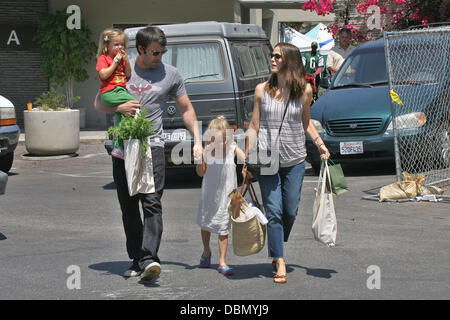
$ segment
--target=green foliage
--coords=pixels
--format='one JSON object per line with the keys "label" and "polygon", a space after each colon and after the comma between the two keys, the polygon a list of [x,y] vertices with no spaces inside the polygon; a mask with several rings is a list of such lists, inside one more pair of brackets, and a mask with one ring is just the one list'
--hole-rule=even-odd
{"label": "green foliage", "polygon": [[[53,86],[49,91],[42,93],[41,96],[36,99],[34,103],[43,111],[56,111],[60,109],[68,109],[67,102],[67,96],[61,93],[58,93]],[[72,103],[76,102],[81,98],[77,96],[71,99]]]}
{"label": "green foliage", "polygon": [[[97,47],[95,43],[90,40],[91,32],[81,20],[81,28],[72,30],[67,27],[67,20],[70,15],[63,11],[56,11],[55,14],[45,12],[41,13],[37,20],[38,24],[36,35],[33,40],[40,48],[42,67],[46,77],[50,78],[57,85],[62,86],[69,81],[69,86],[73,86],[73,80],[80,82],[84,81],[88,79],[88,73],[84,66],[95,56]],[[69,87],[67,96],[70,105],[73,89]]]}
{"label": "green foliage", "polygon": [[154,134],[153,126],[153,122],[146,118],[146,111],[142,110],[136,117],[129,115],[122,115],[122,118],[118,126],[111,126],[107,132],[108,136],[113,135],[117,137],[121,140],[137,139],[140,141],[142,148],[142,155],[145,156],[149,147],[147,137]]}

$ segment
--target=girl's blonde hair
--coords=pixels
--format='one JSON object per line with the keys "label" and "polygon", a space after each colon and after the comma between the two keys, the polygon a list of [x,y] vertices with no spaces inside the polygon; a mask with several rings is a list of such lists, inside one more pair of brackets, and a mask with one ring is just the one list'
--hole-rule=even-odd
{"label": "girl's blonde hair", "polygon": [[124,32],[122,30],[115,28],[106,28],[101,34],[99,40],[98,48],[97,57],[107,54],[107,48],[109,41],[110,41],[118,37],[123,37],[124,41],[124,47],[125,51],[127,49],[127,45],[128,39]]}
{"label": "girl's blonde hair", "polygon": [[211,143],[211,137],[215,136],[217,135],[217,131],[221,133],[222,137],[226,138],[225,142],[227,144],[233,141],[233,132],[225,116],[221,115],[211,121],[208,126],[207,131],[205,134],[206,135],[206,139],[205,139],[207,144]]}

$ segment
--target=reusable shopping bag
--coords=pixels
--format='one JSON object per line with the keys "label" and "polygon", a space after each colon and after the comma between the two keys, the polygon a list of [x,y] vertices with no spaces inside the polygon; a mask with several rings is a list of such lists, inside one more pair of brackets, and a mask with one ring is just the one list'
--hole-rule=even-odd
{"label": "reusable shopping bag", "polygon": [[[241,217],[245,219],[245,214],[249,207],[249,203],[244,199],[245,191],[243,194],[242,191],[244,186],[244,182],[240,192],[235,188],[229,195],[230,200],[230,205],[232,228],[232,244],[235,255],[240,256],[246,256],[258,253],[263,248],[265,244],[266,226],[261,223],[256,213],[250,219],[241,221]],[[253,203],[259,205],[259,202],[256,197],[256,195],[250,190],[250,194]],[[246,191],[249,187],[250,182],[247,182]]]}
{"label": "reusable shopping bag", "polygon": [[125,168],[128,187],[129,195],[132,196],[138,193],[142,193],[146,194],[155,192],[151,151],[150,144],[150,138],[147,138],[149,146],[146,153],[144,154],[141,149],[142,147],[139,139],[134,139],[124,140]]}
{"label": "reusable shopping bag", "polygon": [[332,191],[326,189],[327,180],[331,185],[329,169],[327,161],[323,160],[319,177],[313,209],[313,214],[312,229],[315,239],[323,243],[329,247],[334,247],[336,242],[337,224],[333,195]]}
{"label": "reusable shopping bag", "polygon": [[331,180],[331,189],[334,194],[339,195],[348,191],[348,187],[347,184],[342,168],[340,164],[335,164],[330,158],[329,160],[330,164],[328,164],[328,167]]}

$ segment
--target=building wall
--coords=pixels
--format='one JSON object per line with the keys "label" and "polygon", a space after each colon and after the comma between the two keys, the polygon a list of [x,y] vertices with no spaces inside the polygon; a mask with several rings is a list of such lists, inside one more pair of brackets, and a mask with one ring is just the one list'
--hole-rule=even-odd
{"label": "building wall", "polygon": [[48,90],[48,80],[45,79],[44,74],[40,67],[40,53],[33,45],[32,38],[35,33],[36,23],[36,19],[41,12],[46,12],[48,4],[46,0],[33,0],[25,1],[0,1],[0,94],[10,100],[15,105],[18,123],[23,128],[23,112],[26,108],[27,102],[31,102],[43,92]]}

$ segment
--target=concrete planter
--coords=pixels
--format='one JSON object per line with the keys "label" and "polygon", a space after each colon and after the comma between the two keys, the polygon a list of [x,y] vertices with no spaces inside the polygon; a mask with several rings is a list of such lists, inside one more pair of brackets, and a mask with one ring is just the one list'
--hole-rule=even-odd
{"label": "concrete planter", "polygon": [[30,155],[43,156],[48,156],[70,154],[74,153],[78,150],[79,146],[80,118],[80,110],[69,110],[57,111],[24,111],[25,144],[26,148]]}

